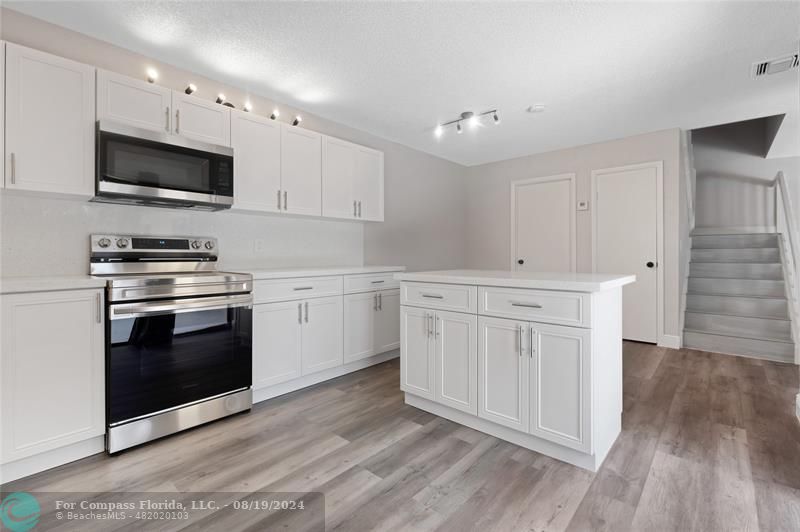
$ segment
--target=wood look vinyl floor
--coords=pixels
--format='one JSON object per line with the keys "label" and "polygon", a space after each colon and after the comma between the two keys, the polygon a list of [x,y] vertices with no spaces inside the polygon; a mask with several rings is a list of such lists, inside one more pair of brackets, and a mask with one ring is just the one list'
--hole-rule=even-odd
{"label": "wood look vinyl floor", "polygon": [[[2,491],[156,491],[187,492],[318,491],[325,494],[326,529],[341,531],[394,530],[490,531],[596,530],[625,531],[800,530],[800,427],[792,409],[798,388],[798,370],[795,366],[690,350],[673,350],[628,342],[624,348],[624,411],[622,432],[600,471],[596,475],[405,405],[399,389],[399,362],[395,360],[260,404],[253,411],[136,448],[115,457],[99,455],[8,484]],[[266,524],[226,524],[226,530],[265,530]],[[304,529],[304,523],[287,523],[270,528],[289,530]],[[105,524],[95,530],[137,529],[128,525]],[[196,528],[216,529],[211,522]]]}

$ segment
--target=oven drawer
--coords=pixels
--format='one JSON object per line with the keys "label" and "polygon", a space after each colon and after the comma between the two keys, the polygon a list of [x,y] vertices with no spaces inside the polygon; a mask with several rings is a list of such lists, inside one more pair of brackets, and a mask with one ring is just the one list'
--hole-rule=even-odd
{"label": "oven drawer", "polygon": [[476,313],[477,295],[477,288],[473,286],[445,284],[405,282],[401,286],[401,304],[406,305],[470,313]]}
{"label": "oven drawer", "polygon": [[376,290],[393,289],[399,287],[399,281],[394,280],[394,273],[378,273],[376,274],[350,275],[344,276],[344,293],[355,293]]}
{"label": "oven drawer", "polygon": [[536,290],[490,287],[480,287],[478,297],[479,314],[483,315],[538,322],[581,327],[590,327],[590,294],[544,290]]}
{"label": "oven drawer", "polygon": [[314,277],[268,280],[254,281],[254,304],[294,300],[337,295],[341,295],[343,290],[342,276],[332,276],[330,277]]}

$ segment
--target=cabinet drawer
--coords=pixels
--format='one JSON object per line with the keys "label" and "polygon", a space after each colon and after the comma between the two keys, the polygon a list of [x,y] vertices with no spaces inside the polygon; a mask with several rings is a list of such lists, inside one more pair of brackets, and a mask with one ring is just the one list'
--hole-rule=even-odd
{"label": "cabinet drawer", "polygon": [[330,277],[312,277],[254,281],[254,304],[321,297],[342,294],[342,276],[334,276]]}
{"label": "cabinet drawer", "polygon": [[427,283],[405,282],[401,284],[401,304],[406,305],[454,311],[459,312],[476,313],[477,301],[477,288],[472,286]]}
{"label": "cabinet drawer", "polygon": [[378,290],[398,288],[400,282],[393,279],[393,273],[379,273],[375,274],[349,275],[344,276],[344,293],[354,293],[374,290]]}
{"label": "cabinet drawer", "polygon": [[590,305],[589,294],[543,290],[514,289],[510,288],[480,287],[478,297],[479,314],[484,315],[539,322],[582,327],[590,327]]}

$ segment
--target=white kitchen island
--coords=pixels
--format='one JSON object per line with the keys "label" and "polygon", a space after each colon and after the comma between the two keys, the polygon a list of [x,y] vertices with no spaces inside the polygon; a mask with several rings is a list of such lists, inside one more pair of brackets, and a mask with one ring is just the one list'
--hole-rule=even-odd
{"label": "white kitchen island", "polygon": [[467,270],[395,273],[401,284],[401,387],[407,404],[555,458],[594,471],[600,467],[620,431],[622,408],[622,287],[635,281],[634,275],[620,275]]}

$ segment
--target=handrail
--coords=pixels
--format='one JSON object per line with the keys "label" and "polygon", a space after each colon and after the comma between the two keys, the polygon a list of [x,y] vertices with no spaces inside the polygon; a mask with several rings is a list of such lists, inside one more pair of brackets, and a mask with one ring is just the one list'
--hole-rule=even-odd
{"label": "handrail", "polygon": [[[797,234],[797,229],[795,225],[795,217],[790,194],[784,173],[780,170],[776,176],[774,181],[777,185],[776,190],[780,191],[785,220],[787,234],[789,243],[791,250],[791,257],[793,265],[797,265],[796,254],[798,249]],[[776,217],[778,212],[778,202],[776,201],[775,209]],[[777,226],[777,217],[776,219],[776,228]]]}
{"label": "handrail", "polygon": [[[780,240],[787,295],[791,317],[793,338],[795,342],[795,363],[800,365],[800,350],[798,344],[800,340],[800,307],[798,307],[798,298],[796,281],[797,269],[798,238],[793,205],[784,172],[779,171],[773,181],[775,197],[775,223],[776,231],[781,232],[779,222],[782,221],[786,235],[781,234]],[[777,199],[780,194],[780,203]],[[783,219],[779,218],[782,213]]]}

